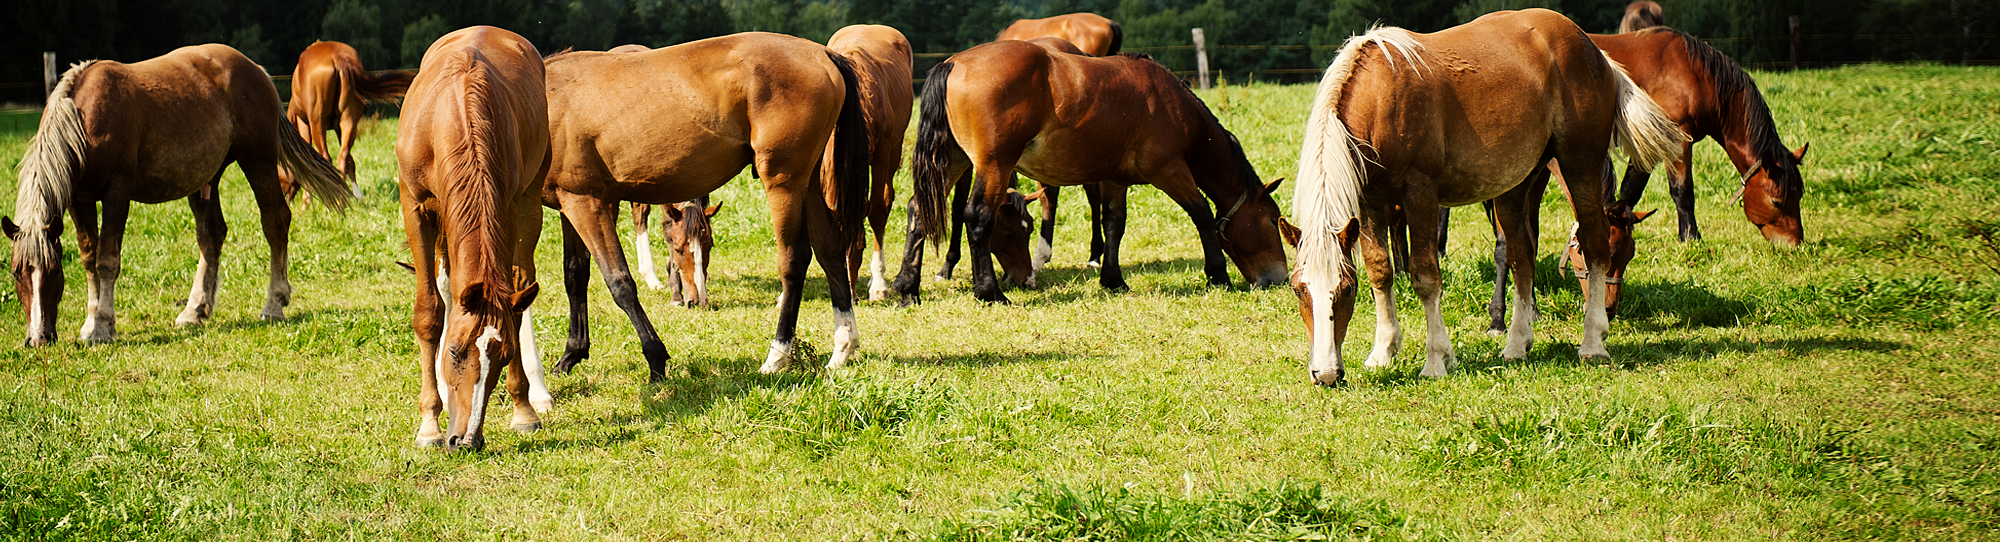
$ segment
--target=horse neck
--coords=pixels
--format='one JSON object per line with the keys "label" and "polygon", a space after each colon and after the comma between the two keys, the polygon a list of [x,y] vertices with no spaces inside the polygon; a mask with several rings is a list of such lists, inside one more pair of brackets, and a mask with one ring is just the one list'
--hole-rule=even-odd
{"label": "horse neck", "polygon": [[75,65],[63,75],[48,98],[43,117],[28,151],[19,164],[20,180],[17,193],[16,215],[24,232],[15,252],[32,264],[48,266],[58,263],[61,253],[58,233],[62,213],[70,206],[74,188],[73,183],[83,166],[87,137],[80,113],[71,94],[77,78],[96,61],[88,61]]}
{"label": "horse neck", "polygon": [[1755,87],[1746,87],[1719,94],[1717,107],[1721,118],[1721,133],[1717,136],[1730,159],[1741,174],[1760,162],[1772,163],[1777,159],[1776,155],[1789,152],[1777,134],[1774,120]]}
{"label": "horse neck", "polygon": [[1208,119],[1207,128],[1193,133],[1197,149],[1191,153],[1188,162],[1197,187],[1220,207],[1217,212],[1227,212],[1229,207],[1247,191],[1261,189],[1254,181],[1244,176],[1248,158],[1238,154],[1229,144],[1230,135],[1214,119]]}
{"label": "horse neck", "polygon": [[515,178],[516,172],[509,162],[509,158],[496,143],[500,135],[498,118],[506,107],[495,98],[501,85],[483,63],[468,62],[461,80],[460,141],[451,143],[446,159],[447,173],[443,178],[448,210],[444,215],[447,237],[453,244],[450,253],[454,259],[454,269],[462,269],[466,278],[486,281],[488,295],[511,290],[510,275],[514,238],[512,210],[515,198],[506,179]]}

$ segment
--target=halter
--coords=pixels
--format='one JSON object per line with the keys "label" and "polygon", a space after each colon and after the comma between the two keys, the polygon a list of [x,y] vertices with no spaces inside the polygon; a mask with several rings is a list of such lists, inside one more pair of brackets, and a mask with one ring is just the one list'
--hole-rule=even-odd
{"label": "halter", "polygon": [[1227,237],[1225,231],[1225,226],[1246,201],[1252,192],[1258,190],[1256,186],[1248,187],[1225,212],[1214,221],[1214,227],[1219,240],[1227,241]]}
{"label": "halter", "polygon": [[1732,196],[1731,205],[1736,205],[1742,203],[1744,194],[1747,189],[1747,180],[1764,166],[1761,158],[1753,162],[1752,166],[1744,171],[1739,181],[1739,190]]}
{"label": "halter", "polygon": [[[1564,271],[1573,274],[1576,278],[1588,281],[1587,270],[1573,267],[1569,255],[1572,250],[1580,252],[1580,242],[1576,234],[1581,225],[1573,223],[1571,237],[1563,252],[1561,259],[1561,266]],[[1604,283],[1608,285],[1622,285],[1622,277],[1610,277],[1607,269],[1606,277]]]}

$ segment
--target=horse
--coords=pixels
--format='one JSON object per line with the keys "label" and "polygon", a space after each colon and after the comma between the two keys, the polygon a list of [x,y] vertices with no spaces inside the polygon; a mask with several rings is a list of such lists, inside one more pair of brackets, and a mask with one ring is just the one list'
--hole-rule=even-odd
{"label": "horse", "polygon": [[[422,388],[418,398],[420,424],[415,438],[417,447],[445,446],[449,450],[483,448],[485,408],[503,367],[508,371],[507,392],[514,401],[511,429],[530,433],[540,428],[540,414],[553,408],[536,347],[530,308],[539,291],[533,255],[541,230],[541,180],[549,162],[549,137],[541,55],[531,43],[511,31],[479,25],[444,35],[427,49],[400,113],[401,122],[395,150],[399,166],[401,215],[417,280],[412,322],[417,342]],[[437,418],[441,410],[449,410],[449,426],[441,433]]]}
{"label": "horse", "polygon": [[[660,206],[665,216],[661,226],[662,236],[671,251],[667,266],[672,279],[672,305],[710,309],[708,290],[707,270],[714,244],[712,219],[721,210],[722,204],[709,205],[709,196],[704,196],[690,201]],[[650,252],[642,245],[639,251],[639,265],[655,290],[661,287],[656,276],[651,272],[652,263]],[[645,214],[650,212],[652,205],[633,203],[635,224],[643,224]],[[636,234],[640,242],[645,242],[644,230]]]}
{"label": "horse", "polygon": [[78,337],[85,342],[107,342],[115,339],[115,283],[121,272],[120,252],[131,202],[157,203],[186,198],[194,218],[199,257],[191,290],[175,323],[184,326],[203,323],[212,316],[218,282],[219,258],[227,230],[219,193],[221,176],[231,161],[239,165],[255,197],[270,255],[267,297],[260,318],[280,321],[293,293],[287,271],[291,210],[280,185],[280,168],[291,173],[326,206],[343,210],[349,200],[337,170],[288,127],[270,75],[232,47],[212,44],[180,48],[159,57],[135,63],[95,60],[78,63],[64,73],[49,95],[39,127],[18,167],[17,222],[0,217],[0,227],[12,241],[11,268],[26,319],[26,347],[52,343],[63,289],[62,212],[72,216],[87,287],[86,315]]}
{"label": "horse", "polygon": [[996,35],[995,41],[1017,40],[1022,41],[1040,37],[1059,38],[1068,41],[1087,54],[1100,57],[1118,54],[1122,46],[1122,26],[1115,21],[1092,13],[1074,13],[1047,18],[1016,20]]}
{"label": "horse", "polygon": [[[1579,356],[1607,359],[1604,284],[1609,247],[1602,204],[1602,167],[1611,146],[1620,146],[1641,165],[1664,161],[1685,138],[1650,99],[1568,19],[1544,8],[1491,13],[1469,23],[1427,35],[1381,26],[1344,43],[1316,91],[1306,128],[1293,203],[1293,221],[1302,229],[1298,264],[1291,277],[1311,344],[1308,381],[1329,386],[1340,384],[1346,375],[1340,350],[1353,309],[1356,275],[1350,259],[1357,241],[1370,276],[1377,308],[1376,341],[1366,366],[1379,368],[1392,362],[1401,345],[1386,244],[1391,212],[1399,205],[1412,240],[1411,282],[1424,308],[1427,327],[1425,377],[1441,377],[1456,360],[1440,309],[1441,280],[1435,249],[1438,208],[1499,198],[1496,217],[1506,238],[1523,238],[1524,179],[1544,174],[1547,160],[1557,159],[1572,197],[1587,269],[1586,305]],[[1525,357],[1532,339],[1532,255],[1516,249],[1506,255],[1516,282],[1515,316],[1501,356],[1512,360]]]}
{"label": "horse", "polygon": [[1631,33],[1642,29],[1664,25],[1663,9],[1659,3],[1651,1],[1637,1],[1629,4],[1626,8],[1618,30],[1619,34]]}
{"label": "horse", "polygon": [[[904,138],[910,120],[914,96],[909,81],[912,75],[912,48],[905,36],[892,27],[877,25],[855,25],[841,28],[828,40],[827,47],[846,58],[853,66],[860,86],[862,115],[870,131],[869,144],[872,153],[868,165],[871,177],[867,217],[868,225],[874,234],[872,257],[868,264],[871,274],[868,300],[875,301],[886,299],[889,292],[883,253],[884,235],[895,198],[894,176],[901,163]],[[850,281],[858,285],[865,240],[858,236],[849,257]]]}
{"label": "horse", "polygon": [[[1204,271],[1211,285],[1229,285],[1227,261],[1234,258],[1247,283],[1255,287],[1278,283],[1285,275],[1285,257],[1275,223],[1280,211],[1254,170],[1236,139],[1186,86],[1145,55],[1125,54],[1108,57],[1080,57],[1019,41],[1000,41],[974,47],[939,64],[928,73],[912,165],[915,191],[903,270],[894,286],[905,305],[918,302],[923,240],[944,241],[947,186],[970,175],[975,192],[961,211],[970,225],[974,297],[986,302],[1007,303],[996,282],[990,256],[994,214],[1018,171],[1046,185],[1068,186],[1103,182],[1109,203],[1105,222],[1107,247],[1099,284],[1114,291],[1127,288],[1118,264],[1118,244],[1123,233],[1125,187],[1149,183],[1165,192],[1189,215],[1204,248]],[[1214,200],[1220,216],[1210,210],[1208,200]]]}
{"label": "horse", "polygon": [[[301,53],[291,82],[291,97],[286,113],[287,118],[321,155],[331,158],[325,134],[326,130],[336,130],[340,143],[340,164],[345,177],[350,183],[356,180],[356,167],[351,150],[364,110],[364,101],[391,101],[404,95],[415,74],[394,70],[372,75],[363,70],[356,49],[344,43],[331,41],[316,41]],[[287,185],[287,195],[296,193],[296,187]]]}
{"label": "horse", "polygon": [[[1539,220],[1540,202],[1548,184],[1549,175],[1560,177],[1560,168],[1553,162],[1547,166],[1548,175],[1535,175],[1525,183],[1528,194],[1522,201],[1521,217],[1525,220],[1523,238],[1510,245],[1502,234],[1492,199],[1482,203],[1489,225],[1493,226],[1495,237],[1493,257],[1495,272],[1494,290],[1487,307],[1489,318],[1488,335],[1501,335],[1507,331],[1506,319],[1508,296],[1507,251],[1511,248],[1526,251],[1531,261],[1535,258],[1540,230]],[[1652,215],[1654,211],[1633,212],[1630,206],[1613,198],[1615,187],[1610,183],[1616,180],[1607,161],[1602,177],[1603,206],[1606,220],[1610,259],[1606,267],[1605,290],[1605,309],[1607,319],[1616,318],[1624,279],[1630,262],[1635,255],[1636,243],[1633,236],[1636,225]],[[1587,262],[1584,258],[1578,238],[1573,230],[1559,260],[1567,271],[1579,280],[1580,288],[1587,288]],[[1565,183],[1557,183],[1573,207],[1575,203]],[[1441,221],[1439,233],[1439,247],[1443,246],[1446,231]],[[1441,220],[1450,210],[1446,208],[1440,210]],[[1535,305],[1531,300],[1526,305],[1531,308]]]}
{"label": "horse", "polygon": [[[771,373],[785,369],[792,360],[795,328],[807,267],[815,255],[826,274],[836,322],[828,368],[842,368],[858,347],[846,255],[864,217],[868,137],[855,70],[844,57],[808,40],[768,33],[742,33],[635,53],[569,52],[547,57],[550,127],[555,143],[543,196],[544,205],[559,210],[563,218],[565,286],[570,302],[570,340],[555,370],[564,373],[589,356],[586,292],[590,260],[596,260],[611,296],[633,322],[652,380],[664,379],[668,353],[641,307],[615,232],[616,202],[666,203],[690,200],[720,187],[748,165],[764,185],[778,244],[782,287],[777,331],[761,371]],[[836,156],[833,171],[821,171],[829,140]]]}

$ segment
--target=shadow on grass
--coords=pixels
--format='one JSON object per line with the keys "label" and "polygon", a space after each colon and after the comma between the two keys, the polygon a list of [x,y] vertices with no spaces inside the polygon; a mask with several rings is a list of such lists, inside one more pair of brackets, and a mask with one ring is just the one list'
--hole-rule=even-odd
{"label": "shadow on grass", "polygon": [[900,356],[889,359],[890,363],[909,366],[930,367],[982,368],[1034,362],[1072,360],[1087,361],[1108,359],[1103,355],[1072,351],[1012,351],[1004,352],[982,351],[955,355]]}
{"label": "shadow on grass", "polygon": [[645,417],[658,421],[670,421],[703,414],[719,402],[761,388],[802,385],[820,378],[824,361],[814,354],[796,363],[793,370],[776,374],[764,374],[757,371],[762,362],[749,359],[729,359],[706,357],[684,357],[682,367],[664,381],[647,385],[641,402]]}

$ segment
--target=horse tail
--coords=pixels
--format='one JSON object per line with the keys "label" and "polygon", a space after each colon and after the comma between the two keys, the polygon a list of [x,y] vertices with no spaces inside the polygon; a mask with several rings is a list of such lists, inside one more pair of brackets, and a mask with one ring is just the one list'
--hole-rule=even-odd
{"label": "horse tail", "polygon": [[948,60],[932,68],[927,74],[921,97],[920,119],[912,156],[913,197],[911,201],[917,212],[919,232],[935,246],[944,241],[948,206],[946,202],[951,180],[947,178],[953,150],[958,145],[951,131],[946,111],[947,82],[953,69],[953,64]]}
{"label": "horse tail", "polygon": [[349,205],[351,195],[344,181],[344,173],[331,164],[328,158],[320,154],[306,142],[281,107],[276,118],[276,130],[279,164],[296,184],[302,184],[316,200],[333,209],[343,210]]}
{"label": "horse tail", "polygon": [[1116,20],[1108,22],[1111,36],[1106,56],[1115,55],[1119,53],[1122,47],[1123,35],[1122,26]]}
{"label": "horse tail", "polygon": [[357,94],[365,101],[388,101],[403,97],[416,75],[412,72],[400,70],[389,70],[372,75],[358,73],[352,83]]}
{"label": "horse tail", "polygon": [[858,76],[851,61],[829,49],[825,54],[841,74],[845,92],[832,141],[832,176],[826,180],[838,205],[829,213],[843,234],[850,237],[849,241],[856,242],[860,239],[863,219],[867,214],[869,192],[870,134],[861,100],[861,89]]}
{"label": "horse tail", "polygon": [[1383,49],[1384,57],[1393,70],[1396,56],[1388,53],[1387,47],[1393,45],[1413,67],[1423,62],[1417,52],[1421,47],[1409,31],[1392,27],[1378,27],[1347,40],[1325,73],[1311,106],[1296,178],[1292,213],[1301,232],[1298,254],[1301,279],[1311,283],[1332,286],[1341,267],[1351,265],[1339,240],[1339,234],[1358,217],[1360,186],[1364,179],[1363,162],[1359,142],[1353,137],[1339,115],[1338,106],[1365,45],[1375,43]]}
{"label": "horse tail", "polygon": [[1679,157],[1682,146],[1689,138],[1646,92],[1635,84],[1622,66],[1601,51],[1616,84],[1618,103],[1613,142],[1614,146],[1622,148],[1631,160],[1645,170],[1650,171],[1654,165]]}
{"label": "horse tail", "polygon": [[[83,167],[87,136],[80,113],[71,94],[73,84],[83,71],[97,61],[92,60],[76,64],[64,73],[49,95],[39,127],[18,167],[19,175],[16,211],[22,229],[59,228],[62,214],[71,204],[74,178]],[[18,253],[26,258],[28,263],[44,267],[52,267],[61,254],[53,235],[22,235],[16,240]]]}

